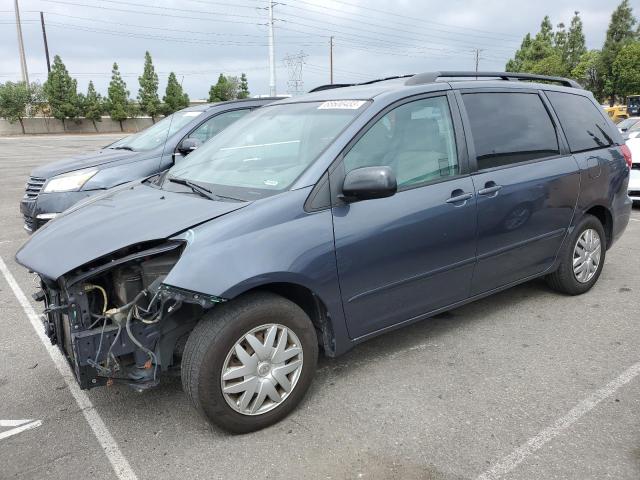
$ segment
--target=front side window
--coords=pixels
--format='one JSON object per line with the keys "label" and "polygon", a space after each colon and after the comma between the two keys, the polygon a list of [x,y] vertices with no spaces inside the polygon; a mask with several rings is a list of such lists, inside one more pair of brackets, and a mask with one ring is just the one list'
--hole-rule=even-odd
{"label": "front side window", "polygon": [[203,113],[202,111],[186,110],[182,110],[168,116],[146,129],[140,132],[125,138],[110,146],[110,148],[125,149],[136,151],[148,151],[162,145],[172,136]]}
{"label": "front side window", "polygon": [[608,147],[614,143],[611,135],[610,128],[596,105],[586,96],[550,91],[546,93],[561,123],[572,153],[589,150]]}
{"label": "front side window", "polygon": [[390,166],[395,173],[399,189],[409,188],[459,174],[459,167],[455,143],[455,137],[447,98],[442,96],[419,100],[404,104],[392,110],[381,118],[361,137],[344,158],[345,173],[360,167],[371,166]]}
{"label": "front side window", "polygon": [[194,138],[204,143],[219,133],[233,123],[241,118],[249,112],[249,109],[242,109],[222,113],[214,116],[206,121],[192,132],[187,138]]}
{"label": "front side window", "polygon": [[463,102],[468,115],[475,149],[478,170],[500,167],[552,156],[560,153],[555,129],[550,117],[539,95],[535,93],[493,93],[472,93],[463,95]]}
{"label": "front side window", "polygon": [[270,105],[258,109],[231,125],[170,169],[166,178],[179,178],[206,185],[216,194],[247,200],[261,198],[287,189],[339,134],[352,121],[367,107],[368,101],[337,100],[328,102],[311,102]]}

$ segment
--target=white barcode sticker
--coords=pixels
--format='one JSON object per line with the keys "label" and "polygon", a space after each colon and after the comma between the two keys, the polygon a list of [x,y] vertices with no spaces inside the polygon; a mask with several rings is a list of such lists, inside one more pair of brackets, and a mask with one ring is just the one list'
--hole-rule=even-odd
{"label": "white barcode sticker", "polygon": [[332,101],[327,101],[321,104],[317,109],[357,109],[367,102],[366,101],[358,100],[336,100]]}

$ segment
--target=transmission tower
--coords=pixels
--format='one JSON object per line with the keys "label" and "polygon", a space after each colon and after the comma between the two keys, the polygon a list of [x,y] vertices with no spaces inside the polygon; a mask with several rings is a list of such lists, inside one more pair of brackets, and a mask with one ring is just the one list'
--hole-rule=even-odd
{"label": "transmission tower", "polygon": [[283,59],[284,63],[288,70],[289,78],[287,84],[287,91],[290,95],[295,96],[303,93],[304,82],[302,81],[303,66],[306,62],[306,58],[308,55],[302,51],[294,55],[289,54]]}

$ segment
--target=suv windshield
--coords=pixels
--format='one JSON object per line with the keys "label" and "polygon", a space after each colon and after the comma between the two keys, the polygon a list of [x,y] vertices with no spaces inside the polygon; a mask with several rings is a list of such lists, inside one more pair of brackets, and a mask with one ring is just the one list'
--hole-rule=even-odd
{"label": "suv windshield", "polygon": [[217,195],[246,200],[261,198],[287,189],[295,180],[366,106],[367,102],[350,100],[340,101],[297,103],[267,106],[257,110],[232,125],[169,170],[167,179],[178,178],[205,185]]}
{"label": "suv windshield", "polygon": [[153,149],[160,145],[164,144],[167,139],[194,119],[203,113],[202,111],[179,111],[165,118],[146,129],[140,132],[125,138],[109,146],[109,148],[116,149],[124,149],[136,151],[145,151]]}

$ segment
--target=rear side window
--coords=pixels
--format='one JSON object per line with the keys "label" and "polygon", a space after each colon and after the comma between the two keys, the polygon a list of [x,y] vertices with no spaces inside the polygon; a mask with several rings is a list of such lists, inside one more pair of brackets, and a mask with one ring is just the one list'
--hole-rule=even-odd
{"label": "rear side window", "polygon": [[579,95],[550,91],[546,93],[561,123],[569,144],[570,149],[573,153],[582,151],[607,147],[613,144],[609,127],[602,114],[589,98]]}
{"label": "rear side window", "polygon": [[539,95],[535,93],[495,93],[472,93],[463,95],[464,105],[470,121],[478,168],[480,170],[510,165],[555,155],[560,153],[555,129],[550,117]]}

